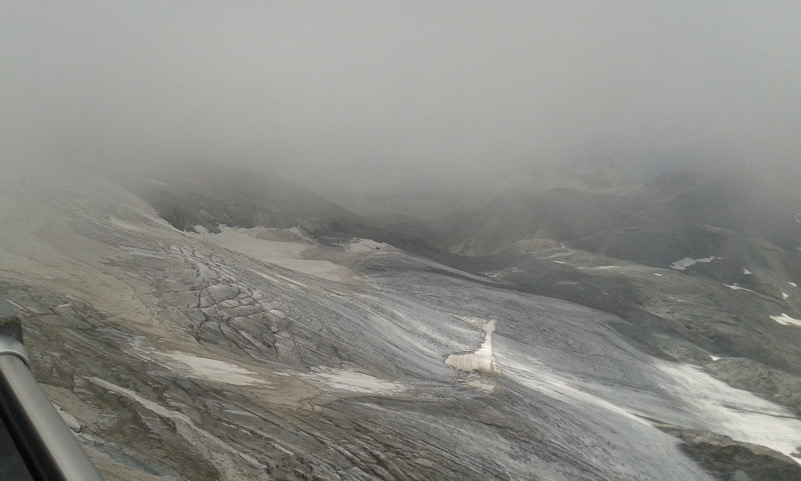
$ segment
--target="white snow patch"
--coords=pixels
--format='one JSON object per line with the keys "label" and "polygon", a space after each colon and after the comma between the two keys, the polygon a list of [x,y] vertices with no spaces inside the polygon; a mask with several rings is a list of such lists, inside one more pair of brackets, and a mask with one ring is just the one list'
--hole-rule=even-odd
{"label": "white snow patch", "polygon": [[221,232],[217,234],[193,234],[230,249],[269,263],[324,279],[336,281],[342,281],[346,276],[342,272],[348,270],[328,260],[303,259],[303,252],[315,246],[307,241],[298,240],[299,230],[284,230],[291,240],[272,240],[276,238],[276,231],[260,227],[248,229],[228,227],[224,225],[219,225]]}
{"label": "white snow patch", "polygon": [[208,234],[209,232],[207,228],[205,226],[201,225],[194,225],[193,228],[197,233],[202,234]]}
{"label": "white snow patch", "polygon": [[[232,250],[269,263],[326,280],[343,282],[349,280],[352,274],[348,268],[336,264],[328,260],[316,259],[305,259],[302,253],[317,246],[306,239],[302,231],[296,227],[291,229],[269,229],[265,227],[255,227],[251,229],[245,229],[220,225],[220,234],[193,234]],[[384,246],[376,242],[366,241],[362,246],[357,248],[365,251],[376,252],[370,245]]]}
{"label": "white snow patch", "polygon": [[746,275],[752,275],[753,273],[747,269],[745,267],[743,270],[743,274]]}
{"label": "white snow patch", "polygon": [[276,277],[271,276],[263,272],[251,269],[254,273],[261,277],[270,281],[277,284],[283,281],[288,282],[290,287],[295,288],[300,287],[304,288],[308,288],[307,285],[292,279],[280,275],[276,273]]}
{"label": "white snow patch", "polygon": [[[556,368],[530,357],[529,353],[503,351],[498,355],[504,374],[534,389],[576,406],[599,407],[609,412],[640,423],[647,423],[646,418],[659,419],[672,424],[703,429],[727,435],[736,440],[762,445],[789,455],[801,445],[801,422],[788,410],[749,392],[736,389],[713,378],[698,367],[659,360],[653,360],[655,378],[666,395],[618,385],[604,386],[591,381],[584,382],[569,375],[565,376]],[[721,359],[716,356],[709,356],[713,360]]]}
{"label": "white snow patch", "polygon": [[[474,371],[488,373],[494,373],[498,370],[493,357],[492,348],[492,334],[496,329],[496,320],[490,320],[481,326],[485,333],[485,337],[483,342],[479,349],[472,353],[464,354],[452,354],[446,359],[445,363],[450,366],[463,371]],[[475,319],[464,319],[469,323],[474,324]]]}
{"label": "white snow patch", "polygon": [[349,252],[366,252],[377,253],[379,252],[386,253],[390,251],[394,251],[394,248],[388,244],[376,242],[376,241],[368,239],[360,239],[359,241],[348,245],[347,250]]}
{"label": "white snow patch", "polygon": [[659,273],[654,273],[654,276],[662,277],[664,275]]}
{"label": "white snow patch", "polygon": [[6,299],[7,301],[18,309],[22,311],[26,311],[29,309],[27,309],[21,305],[15,302],[10,299]]}
{"label": "white snow patch", "polygon": [[765,446],[785,454],[801,463],[798,459],[791,457],[801,443],[801,422],[786,409],[749,392],[736,389],[712,377],[695,366],[659,361],[657,367],[669,376],[672,382],[664,387],[682,400],[686,404],[681,409],[700,415],[707,429],[729,436],[736,440]]}
{"label": "white snow patch", "polygon": [[566,264],[566,262],[555,260],[551,261],[554,263],[560,264],[564,264],[562,265]]}
{"label": "white snow patch", "polygon": [[712,361],[717,361],[721,359],[722,359],[722,357],[711,355],[709,355]]}
{"label": "white snow patch", "polygon": [[727,287],[733,290],[740,290],[755,293],[754,291],[740,286],[736,283],[732,284],[733,285],[723,284]]}
{"label": "white snow patch", "polygon": [[78,433],[82,430],[82,426],[79,420],[74,416],[55,403],[52,403],[58,413],[62,419],[73,432]]}
{"label": "white snow patch", "polygon": [[170,410],[152,401],[146,399],[140,395],[130,390],[96,377],[88,377],[87,380],[93,383],[109,390],[123,395],[137,402],[147,409],[161,416],[175,420],[181,421],[188,424],[193,424],[192,420],[184,414],[179,412]]}
{"label": "white snow patch", "polygon": [[795,319],[791,317],[785,313],[782,313],[781,316],[770,316],[772,320],[773,320],[783,325],[792,325],[801,327],[801,320]]}
{"label": "white snow patch", "polygon": [[466,385],[474,388],[479,389],[488,393],[492,393],[495,391],[496,385],[490,382],[486,382],[479,378],[468,379],[465,383]]}
{"label": "white snow patch", "polygon": [[409,389],[408,385],[398,382],[382,379],[366,374],[348,370],[318,368],[313,370],[314,374],[304,376],[314,380],[321,381],[328,386],[337,389],[354,392],[369,394],[395,394],[403,392]]}
{"label": "white snow patch", "polygon": [[789,298],[789,295],[787,293],[783,292],[781,292],[783,300],[785,300]]}
{"label": "white snow patch", "polygon": [[163,355],[181,364],[186,367],[190,374],[214,381],[235,385],[244,385],[267,384],[266,381],[253,377],[257,374],[249,370],[228,362],[205,358],[178,351],[170,351],[162,353]]}
{"label": "white snow patch", "polygon": [[673,262],[670,267],[677,270],[683,271],[687,268],[698,263],[708,263],[714,260],[718,259],[722,259],[722,257],[712,256],[706,258],[694,259],[687,257],[677,261]]}
{"label": "white snow patch", "polygon": [[791,281],[787,283],[793,287],[796,287],[797,289],[798,285],[797,284]]}

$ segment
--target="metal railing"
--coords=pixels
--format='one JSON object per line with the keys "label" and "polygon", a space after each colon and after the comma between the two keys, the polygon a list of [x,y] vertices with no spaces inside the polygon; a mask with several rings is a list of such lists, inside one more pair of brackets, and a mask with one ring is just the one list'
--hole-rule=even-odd
{"label": "metal railing", "polygon": [[0,299],[0,417],[28,471],[31,479],[38,481],[103,481],[102,477],[77,440],[33,377],[29,369],[27,354],[22,343],[20,322],[13,309],[4,299]]}

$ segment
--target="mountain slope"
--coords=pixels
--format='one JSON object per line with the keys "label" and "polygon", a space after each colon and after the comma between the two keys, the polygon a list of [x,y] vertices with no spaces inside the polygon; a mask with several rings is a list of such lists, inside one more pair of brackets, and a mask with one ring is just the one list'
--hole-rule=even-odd
{"label": "mountain slope", "polygon": [[[751,389],[801,411],[801,403],[787,391],[800,384],[801,334],[792,320],[801,319],[801,215],[801,190],[792,175],[770,177],[745,171],[706,171],[666,173],[647,183],[615,188],[614,193],[588,189],[554,188],[536,191],[515,190],[500,193],[483,205],[438,214],[436,218],[405,219],[402,228],[453,254],[436,256],[441,261],[479,275],[485,275],[516,289],[561,298],[621,315],[627,322],[617,328],[643,349],[663,357],[695,363],[730,384]],[[755,381],[758,372],[783,381],[772,384]],[[717,364],[709,356],[738,359]]]}
{"label": "mountain slope", "polygon": [[349,232],[361,225],[361,220],[355,215],[297,184],[256,171],[218,165],[186,164],[141,172],[131,183],[134,190],[156,209],[159,215],[178,229],[193,232],[196,226],[200,226],[211,232],[219,232],[218,225],[244,227],[267,226],[279,228],[299,227],[315,235],[338,234]]}
{"label": "mountain slope", "polygon": [[[225,235],[181,232],[157,217],[147,203],[111,184],[73,173],[69,182],[44,183],[41,190],[6,190],[0,212],[2,228],[0,283],[4,296],[17,305],[23,316],[35,373],[109,479],[666,479],[713,479],[680,450],[678,441],[646,419],[728,435],[740,442],[761,444],[790,455],[801,442],[801,423],[780,407],[718,382],[691,366],[668,362],[639,352],[611,328],[620,318],[562,301],[500,289],[466,274],[371,241],[349,242],[330,247],[306,242],[297,247],[304,261],[335,264],[345,271],[322,271],[305,263],[292,270],[270,262],[289,251],[290,235],[260,227],[246,232],[273,233],[275,241],[252,236],[261,253],[242,253],[242,244],[228,244]],[[482,368],[462,371],[473,360]]]}

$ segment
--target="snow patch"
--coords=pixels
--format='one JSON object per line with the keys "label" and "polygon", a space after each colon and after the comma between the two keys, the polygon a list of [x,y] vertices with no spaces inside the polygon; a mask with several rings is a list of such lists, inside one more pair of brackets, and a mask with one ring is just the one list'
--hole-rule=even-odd
{"label": "snow patch", "polygon": [[82,431],[82,426],[79,420],[74,416],[65,410],[60,406],[54,403],[52,403],[58,413],[61,417],[64,422],[74,433],[78,433]]}
{"label": "snow patch", "polygon": [[733,285],[723,284],[727,287],[733,290],[740,290],[755,293],[754,291],[740,286],[736,283],[732,284]]}
{"label": "snow patch", "polygon": [[793,287],[796,287],[797,289],[798,285],[797,284],[791,281],[787,283]]}
{"label": "snow patch", "polygon": [[[445,362],[448,365],[457,369],[470,372],[474,371],[488,373],[494,373],[498,371],[497,367],[494,360],[492,350],[492,334],[495,330],[496,322],[494,319],[482,324],[481,328],[485,333],[485,337],[483,342],[479,349],[472,353],[464,354],[453,354],[448,357]],[[475,325],[476,318],[465,318],[466,322]]]}
{"label": "snow patch", "polygon": [[722,359],[722,357],[711,355],[709,355],[712,361],[717,361],[721,359]]}
{"label": "snow patch", "polygon": [[561,264],[565,265],[567,263],[562,261],[553,260],[552,262],[554,263]]}
{"label": "snow patch", "polygon": [[682,408],[699,416],[704,428],[729,436],[736,440],[765,446],[790,456],[801,443],[801,422],[786,409],[749,392],[736,389],[716,379],[695,366],[659,361],[656,366],[670,377],[664,388],[683,401]]}
{"label": "snow patch", "polygon": [[781,293],[782,295],[782,299],[785,300],[789,298],[789,295],[787,293],[783,292]]}
{"label": "snow patch", "polygon": [[[545,393],[567,404],[589,408],[596,406],[620,417],[641,423],[647,423],[646,419],[659,419],[672,424],[703,429],[720,433],[741,441],[762,445],[789,455],[801,444],[801,422],[786,409],[749,392],[736,389],[712,377],[698,367],[659,360],[652,360],[654,378],[665,393],[642,391],[632,386],[603,386],[592,381],[583,382],[571,376],[563,376],[559,368],[540,361],[523,352],[511,353],[505,350],[498,355],[505,375],[540,392]],[[713,361],[721,358],[709,356]]]}
{"label": "snow patch", "polygon": [[753,273],[747,269],[745,267],[743,270],[743,274],[746,275],[753,275]]}
{"label": "snow patch", "polygon": [[179,368],[184,368],[191,374],[199,377],[218,382],[235,385],[244,385],[267,384],[266,381],[253,377],[257,374],[249,370],[228,362],[205,358],[178,351],[163,352],[164,356],[180,364]]}
{"label": "snow patch", "polygon": [[[210,240],[219,245],[262,261],[320,278],[336,281],[343,281],[347,276],[342,273],[345,268],[327,260],[312,260],[303,258],[303,252],[315,246],[311,243],[298,238],[300,231],[288,229],[280,230],[258,227],[249,229],[229,227],[221,224],[219,228],[221,232],[217,234],[201,233],[193,235]],[[286,238],[282,240],[282,233]]]}
{"label": "snow patch", "polygon": [[664,275],[659,273],[654,273],[654,276],[661,277]]}
{"label": "snow patch", "polygon": [[6,299],[8,302],[19,310],[22,311],[29,311],[25,307],[15,302],[10,299]]}
{"label": "snow patch", "polygon": [[467,380],[464,384],[471,387],[484,391],[488,393],[494,393],[496,386],[494,383],[487,382],[481,379],[476,377],[477,378],[472,378]]}
{"label": "snow patch", "polygon": [[677,261],[673,262],[669,267],[678,270],[683,271],[689,267],[698,263],[709,263],[717,259],[723,259],[722,257],[713,256],[705,258],[695,259],[687,257]]}
{"label": "snow patch", "polygon": [[388,244],[380,243],[370,239],[361,239],[358,241],[347,246],[347,251],[351,253],[363,253],[367,252],[374,253],[387,253],[394,250],[394,248]]}
{"label": "snow patch", "polygon": [[315,368],[313,374],[304,376],[314,380],[321,381],[328,386],[336,389],[367,394],[395,394],[403,392],[409,389],[408,385],[379,378],[366,374],[348,370],[344,370],[323,368]]}
{"label": "snow patch", "polygon": [[779,316],[770,316],[772,320],[773,320],[783,325],[792,325],[801,327],[801,320],[795,319],[791,317],[785,313],[783,313]]}

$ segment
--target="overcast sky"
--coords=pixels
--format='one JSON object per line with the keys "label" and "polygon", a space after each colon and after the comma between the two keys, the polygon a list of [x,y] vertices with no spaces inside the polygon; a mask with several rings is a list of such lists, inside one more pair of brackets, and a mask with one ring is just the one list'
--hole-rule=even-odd
{"label": "overcast sky", "polygon": [[679,1],[377,2],[234,2],[98,1],[40,2],[7,0],[0,4],[0,138],[5,158],[48,158],[113,162],[195,159],[269,164],[282,173],[316,179],[337,177],[362,179],[366,175],[424,177],[453,172],[481,174],[490,169],[546,168],[560,163],[597,158],[641,165],[699,161],[801,164],[801,1]]}

